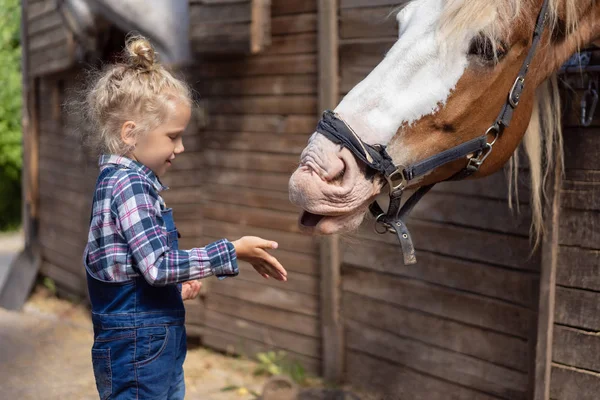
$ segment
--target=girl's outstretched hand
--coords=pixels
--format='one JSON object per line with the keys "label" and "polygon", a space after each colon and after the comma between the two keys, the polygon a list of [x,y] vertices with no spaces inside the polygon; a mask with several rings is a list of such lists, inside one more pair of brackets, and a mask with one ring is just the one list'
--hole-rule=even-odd
{"label": "girl's outstretched hand", "polygon": [[187,281],[182,283],[182,289],[181,293],[183,301],[194,299],[198,297],[202,284],[199,280],[193,280]]}
{"label": "girl's outstretched hand", "polygon": [[287,281],[287,272],[275,257],[268,253],[267,250],[272,249],[276,249],[278,246],[277,242],[272,241],[253,236],[245,236],[233,242],[236,252],[237,258],[250,263],[260,275],[267,279],[269,276],[281,281]]}

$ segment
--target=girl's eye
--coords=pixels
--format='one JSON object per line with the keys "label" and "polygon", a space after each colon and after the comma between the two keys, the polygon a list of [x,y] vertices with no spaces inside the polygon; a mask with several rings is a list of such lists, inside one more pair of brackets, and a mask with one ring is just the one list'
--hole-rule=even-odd
{"label": "girl's eye", "polygon": [[493,62],[501,60],[508,52],[508,48],[506,44],[501,41],[497,41],[494,47],[494,43],[492,43],[491,39],[483,35],[479,35],[471,41],[468,53],[470,55],[477,56],[482,60],[486,62]]}

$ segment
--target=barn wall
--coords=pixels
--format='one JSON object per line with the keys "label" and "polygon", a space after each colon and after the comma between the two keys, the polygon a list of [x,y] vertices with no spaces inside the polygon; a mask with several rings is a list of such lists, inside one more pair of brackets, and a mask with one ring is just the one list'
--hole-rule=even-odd
{"label": "barn wall", "polygon": [[[507,188],[503,172],[482,180],[441,184],[423,199],[408,222],[417,250],[418,265],[408,267],[402,266],[400,249],[392,235],[378,236],[372,232],[373,221],[367,221],[360,232],[345,241],[342,257],[343,306],[346,340],[346,379],[353,384],[397,398],[456,399],[501,399],[514,400],[528,398],[531,353],[535,338],[537,293],[536,284],[539,274],[539,255],[529,256],[531,250],[528,237],[530,214],[526,189],[521,189],[521,215],[512,215],[507,204]],[[399,1],[340,0],[340,92],[345,94],[378,63],[398,37],[395,16],[387,17]]]}
{"label": "barn wall", "polygon": [[299,155],[315,125],[317,112],[316,1],[273,0],[271,11],[271,45],[258,55],[202,56],[197,64],[186,71],[189,81],[195,82],[201,107],[206,113],[190,131],[185,140],[186,152],[179,156],[165,182],[172,188],[165,195],[165,199],[174,210],[177,225],[182,235],[181,245],[185,248],[203,245],[223,237],[233,240],[244,235],[255,235],[279,241],[280,247],[275,253],[289,273],[287,284],[263,279],[247,263],[242,263],[240,276],[222,281],[206,280],[206,295],[195,304],[188,306],[189,331],[200,336],[204,344],[219,349],[252,355],[267,348],[280,348],[312,372],[319,372],[321,354],[319,317],[318,248],[316,240],[300,234],[297,227],[298,210],[288,202],[287,181],[298,163]]}
{"label": "barn wall", "polygon": [[[589,77],[569,76],[569,82],[574,91],[567,92],[564,96],[571,111],[565,121],[565,157],[566,175],[562,185],[558,259],[556,269],[556,291],[552,353],[552,365],[550,385],[550,397],[557,400],[576,399],[581,400],[596,399],[600,390],[600,360],[598,356],[600,349],[600,262],[600,160],[597,156],[600,152],[600,119],[597,111],[592,126],[585,128],[579,124],[581,95],[588,86]],[[600,61],[600,52],[596,52],[596,62]]]}

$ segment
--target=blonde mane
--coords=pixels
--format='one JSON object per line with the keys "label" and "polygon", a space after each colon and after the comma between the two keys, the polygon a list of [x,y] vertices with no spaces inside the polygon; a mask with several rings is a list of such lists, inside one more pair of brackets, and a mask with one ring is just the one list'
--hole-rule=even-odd
{"label": "blonde mane", "polygon": [[[536,98],[531,119],[521,145],[527,157],[530,170],[531,198],[530,204],[532,217],[531,237],[534,242],[534,247],[538,246],[543,230],[543,204],[545,200],[545,187],[549,173],[553,165],[564,171],[563,158],[561,111],[560,98],[557,75],[554,74],[539,86],[536,92]],[[463,34],[470,32],[480,32],[490,38],[492,43],[496,43],[498,39],[508,40],[514,21],[526,11],[536,15],[529,15],[527,29],[533,30],[537,14],[529,5],[532,0],[506,0],[502,1],[476,0],[447,0],[439,28],[448,36]],[[550,7],[548,27],[552,30],[557,30],[560,21],[567,35],[576,30],[578,23],[578,9],[581,10],[581,1],[588,1],[592,4],[594,0],[550,0]],[[509,207],[513,209],[513,194],[518,207],[519,152],[517,148],[508,165],[509,193]],[[559,18],[559,8],[561,13],[561,18]]]}

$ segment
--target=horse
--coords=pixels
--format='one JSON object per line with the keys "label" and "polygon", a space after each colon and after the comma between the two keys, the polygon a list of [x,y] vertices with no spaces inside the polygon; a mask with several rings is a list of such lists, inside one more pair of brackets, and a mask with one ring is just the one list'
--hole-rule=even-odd
{"label": "horse", "polygon": [[346,95],[333,111],[325,114],[301,155],[299,165],[289,180],[289,201],[303,209],[299,219],[300,229],[305,232],[324,235],[349,232],[358,228],[377,195],[388,185],[390,189],[390,209],[386,215],[377,207],[377,222],[383,222],[384,228],[397,233],[404,251],[412,246],[400,217],[398,194],[408,190],[417,191],[416,199],[407,201],[409,210],[433,184],[451,179],[478,178],[492,174],[509,162],[514,180],[518,170],[517,146],[522,142],[530,167],[532,204],[532,236],[538,240],[542,229],[543,189],[552,164],[562,168],[562,138],[559,95],[556,72],[573,53],[600,38],[600,1],[593,0],[412,0],[398,11],[399,36],[395,43],[376,67]]}

